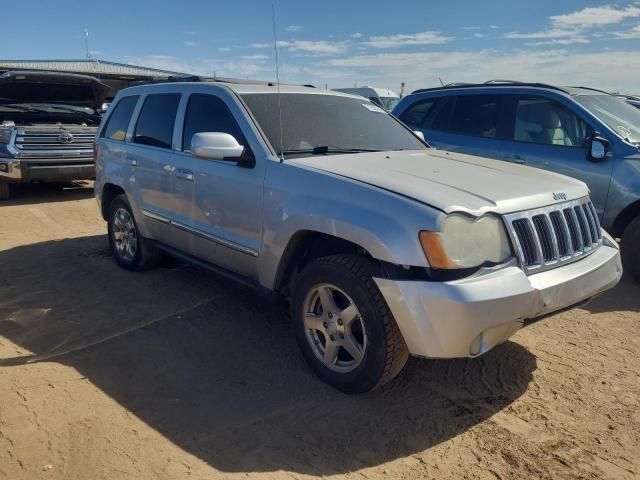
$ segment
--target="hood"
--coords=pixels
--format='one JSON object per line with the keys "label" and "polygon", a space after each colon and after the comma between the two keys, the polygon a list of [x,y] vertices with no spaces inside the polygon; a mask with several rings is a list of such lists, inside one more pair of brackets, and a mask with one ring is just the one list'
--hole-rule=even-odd
{"label": "hood", "polygon": [[538,169],[485,158],[430,149],[426,151],[406,151],[306,157],[286,160],[290,163],[343,176],[391,191],[435,207],[447,213],[462,211],[477,215],[490,211],[502,214],[547,206],[559,202],[565,196],[567,201],[588,195],[588,188],[583,182],[561,175]]}
{"label": "hood", "polygon": [[0,75],[0,103],[54,103],[99,109],[110,91],[110,87],[91,76],[73,74],[50,72],[10,71]]}

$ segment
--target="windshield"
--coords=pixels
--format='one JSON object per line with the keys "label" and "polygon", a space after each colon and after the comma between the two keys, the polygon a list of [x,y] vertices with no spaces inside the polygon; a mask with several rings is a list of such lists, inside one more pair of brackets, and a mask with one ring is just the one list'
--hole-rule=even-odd
{"label": "windshield", "polygon": [[640,144],[640,110],[633,107],[626,102],[612,96],[602,95],[587,95],[585,96],[575,96],[576,100],[586,108],[594,115],[630,143]]}
{"label": "windshield", "polygon": [[380,97],[380,99],[384,106],[388,111],[392,111],[398,104],[400,100],[398,97]]}
{"label": "windshield", "polygon": [[428,148],[408,130],[381,108],[365,100],[335,95],[285,93],[281,94],[281,100],[283,133],[281,142],[278,100],[278,94],[244,94],[242,97],[259,125],[278,154],[307,156],[311,155],[347,153],[369,151],[416,150]]}

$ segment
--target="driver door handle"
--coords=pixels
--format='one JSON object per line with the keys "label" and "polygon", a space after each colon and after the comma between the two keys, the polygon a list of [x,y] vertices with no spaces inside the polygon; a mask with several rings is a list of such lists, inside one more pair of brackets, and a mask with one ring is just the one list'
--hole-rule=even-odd
{"label": "driver door handle", "polygon": [[518,154],[507,154],[503,156],[504,161],[505,160],[514,163],[525,164],[526,160]]}
{"label": "driver door handle", "polygon": [[174,173],[175,177],[186,181],[193,181],[194,177],[193,172],[188,170],[176,169]]}

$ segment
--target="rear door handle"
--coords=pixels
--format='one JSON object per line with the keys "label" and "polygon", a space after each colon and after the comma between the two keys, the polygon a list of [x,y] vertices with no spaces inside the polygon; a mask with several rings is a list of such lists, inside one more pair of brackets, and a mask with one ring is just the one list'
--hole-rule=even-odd
{"label": "rear door handle", "polygon": [[133,167],[137,166],[137,160],[135,159],[126,157],[125,160],[126,164]]}
{"label": "rear door handle", "polygon": [[524,158],[517,154],[511,154],[507,155],[504,155],[502,159],[515,163],[523,164],[527,162]]}
{"label": "rear door handle", "polygon": [[193,173],[192,171],[176,169],[174,173],[175,177],[184,180],[189,181],[193,181],[194,177]]}

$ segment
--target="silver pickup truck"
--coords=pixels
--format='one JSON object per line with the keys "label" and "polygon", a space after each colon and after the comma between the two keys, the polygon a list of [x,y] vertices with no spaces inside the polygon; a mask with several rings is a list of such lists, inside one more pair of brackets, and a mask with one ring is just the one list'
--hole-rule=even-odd
{"label": "silver pickup truck", "polygon": [[157,265],[164,252],[288,300],[293,327],[306,361],[323,380],[347,393],[367,392],[385,383],[400,372],[409,355],[434,358],[477,357],[510,338],[516,331],[553,312],[579,305],[615,285],[623,274],[616,242],[601,229],[586,187],[582,182],[537,169],[432,149],[415,134],[381,108],[360,97],[304,87],[250,85],[194,82],[140,86],[120,91],[97,134],[95,190],[116,262],[125,269],[142,270]]}
{"label": "silver pickup truck", "polygon": [[48,72],[34,72],[12,71],[0,75],[0,200],[9,199],[11,183],[79,180],[94,178],[93,144],[98,125],[101,119],[100,111],[104,99],[109,90],[108,86],[89,76]]}

